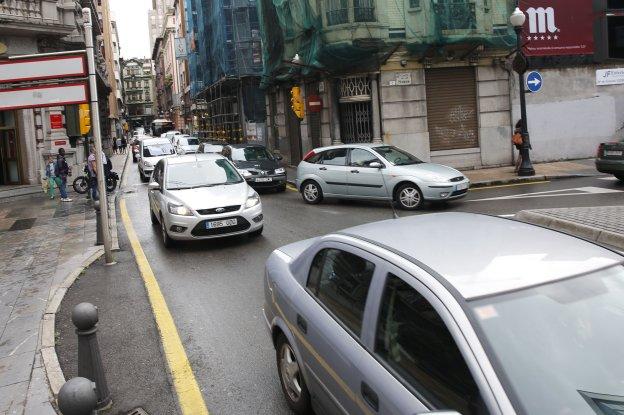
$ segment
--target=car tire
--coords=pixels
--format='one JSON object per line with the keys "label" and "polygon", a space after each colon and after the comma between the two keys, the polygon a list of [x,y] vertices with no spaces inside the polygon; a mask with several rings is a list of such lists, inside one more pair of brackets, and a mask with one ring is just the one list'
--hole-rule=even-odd
{"label": "car tire", "polygon": [[397,188],[395,195],[395,200],[401,209],[408,210],[415,210],[421,207],[424,201],[422,193],[418,186],[412,183],[405,183]]}
{"label": "car tire", "polygon": [[619,180],[623,182],[624,182],[624,174],[614,174],[615,177]]}
{"label": "car tire", "polygon": [[[300,365],[291,346],[285,336],[280,334],[276,342],[276,358],[278,370],[278,375],[284,396],[290,409],[298,415],[307,415],[312,413],[310,395],[303,376]],[[285,371],[292,372],[287,374]]]}
{"label": "car tire", "polygon": [[150,217],[152,225],[157,225],[159,223],[158,220],[157,216],[156,216],[150,206]]}
{"label": "car tire", "polygon": [[276,189],[277,192],[284,192],[286,189],[287,185],[285,184],[278,186]]}
{"label": "car tire", "polygon": [[254,237],[258,237],[262,234],[263,230],[263,226],[258,229],[254,231],[249,233],[248,235],[253,238]]}
{"label": "car tire", "polygon": [[301,192],[303,199],[306,203],[314,205],[315,204],[319,204],[323,199],[323,194],[322,190],[320,186],[317,182],[312,180],[309,180],[304,182],[301,186]]}
{"label": "car tire", "polygon": [[170,237],[166,228],[166,225],[163,217],[162,216],[160,217],[161,239],[163,240],[163,244],[165,248],[172,248],[174,245],[174,240]]}

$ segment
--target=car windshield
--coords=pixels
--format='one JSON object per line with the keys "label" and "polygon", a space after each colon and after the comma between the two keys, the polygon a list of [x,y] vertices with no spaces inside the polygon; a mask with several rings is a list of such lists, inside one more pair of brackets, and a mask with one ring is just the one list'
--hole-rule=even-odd
{"label": "car windshield", "polygon": [[199,141],[197,138],[189,137],[183,137],[179,139],[179,144],[182,145],[199,145]]}
{"label": "car windshield", "polygon": [[394,165],[398,166],[403,165],[409,165],[423,163],[418,158],[404,151],[393,146],[383,146],[379,147],[376,147],[373,149],[389,162]]}
{"label": "car windshield", "polygon": [[624,360],[622,352],[624,343],[624,267],[620,265],[593,273],[516,292],[473,301],[470,305],[478,323],[512,389],[526,414],[581,415],[603,415],[621,412],[609,408],[614,405],[620,408],[624,405]]}
{"label": "car windshield", "polygon": [[168,143],[160,143],[158,144],[149,144],[144,147],[143,154],[144,157],[153,157],[166,155],[175,154],[175,150],[172,144]]}
{"label": "car windshield", "polygon": [[199,160],[187,163],[173,164],[169,164],[166,174],[166,188],[169,190],[176,190],[234,184],[243,182],[242,178],[234,167],[226,159],[218,159],[214,160]]}
{"label": "car windshield", "polygon": [[268,160],[272,160],[275,158],[263,147],[259,146],[255,147],[232,148],[232,161],[255,161]]}

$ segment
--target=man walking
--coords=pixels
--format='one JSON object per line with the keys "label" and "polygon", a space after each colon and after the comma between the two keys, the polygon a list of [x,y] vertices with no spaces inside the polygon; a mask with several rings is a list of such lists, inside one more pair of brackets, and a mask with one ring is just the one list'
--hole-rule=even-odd
{"label": "man walking", "polygon": [[70,202],[73,200],[67,196],[67,178],[70,174],[70,168],[66,161],[65,156],[65,150],[61,148],[57,157],[55,164],[55,176],[61,180],[57,181],[61,197],[61,202]]}

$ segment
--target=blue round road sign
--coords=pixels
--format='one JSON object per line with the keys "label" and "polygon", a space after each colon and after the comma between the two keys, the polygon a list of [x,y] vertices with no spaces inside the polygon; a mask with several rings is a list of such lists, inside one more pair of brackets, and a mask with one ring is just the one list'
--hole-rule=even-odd
{"label": "blue round road sign", "polygon": [[529,72],[526,78],[526,84],[528,89],[532,92],[537,92],[541,89],[543,81],[540,73],[536,71],[532,71],[530,72]]}

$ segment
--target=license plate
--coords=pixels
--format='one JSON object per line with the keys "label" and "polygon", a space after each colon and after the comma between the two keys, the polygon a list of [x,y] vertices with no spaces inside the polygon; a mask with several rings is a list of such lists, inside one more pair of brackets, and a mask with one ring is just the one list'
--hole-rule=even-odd
{"label": "license plate", "polygon": [[233,219],[229,219],[225,220],[215,221],[206,222],[206,229],[212,229],[226,227],[233,226],[237,225],[237,219],[235,218]]}
{"label": "license plate", "polygon": [[604,153],[605,156],[619,156],[623,155],[623,152],[615,150],[605,150]]}
{"label": "license plate", "polygon": [[273,179],[271,177],[267,177],[265,178],[257,178],[256,177],[255,182],[271,182]]}
{"label": "license plate", "polygon": [[468,188],[468,183],[461,183],[463,184],[458,184],[457,186],[457,190],[463,190]]}

